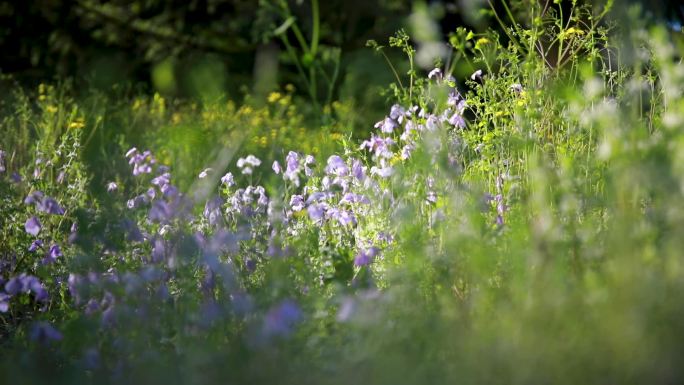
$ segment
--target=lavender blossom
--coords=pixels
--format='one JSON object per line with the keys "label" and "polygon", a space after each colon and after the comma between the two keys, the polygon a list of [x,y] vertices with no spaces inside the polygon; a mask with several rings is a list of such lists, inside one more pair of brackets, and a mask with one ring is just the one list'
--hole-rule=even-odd
{"label": "lavender blossom", "polygon": [[316,222],[319,222],[323,220],[325,215],[325,206],[322,204],[320,204],[315,203],[308,206],[307,211],[310,219]]}
{"label": "lavender blossom", "polygon": [[166,172],[152,179],[151,182],[152,184],[157,186],[161,188],[161,187],[169,184],[170,182],[170,173]]}
{"label": "lavender blossom", "polygon": [[364,181],[366,177],[365,173],[366,167],[364,167],[362,162],[359,160],[355,159],[352,163],[352,174],[359,182],[363,182]]}
{"label": "lavender blossom", "polygon": [[118,185],[114,182],[113,181],[108,183],[107,182],[106,188],[107,192],[113,192],[117,190],[118,189]]}
{"label": "lavender blossom", "polygon": [[222,184],[224,184],[229,187],[234,186],[235,184],[234,178],[232,173],[229,172],[225,174],[221,179]]}
{"label": "lavender blossom", "polygon": [[290,206],[295,212],[300,211],[305,207],[305,203],[303,197],[300,195],[292,195],[290,201]]}
{"label": "lavender blossom", "polygon": [[58,257],[64,256],[63,255],[60,248],[58,244],[52,244],[46,257],[44,258],[43,263],[47,264],[50,263],[56,262]]}
{"label": "lavender blossom", "polygon": [[465,128],[466,124],[464,119],[462,115],[460,113],[456,112],[448,119],[449,123],[454,126],[458,128]]}
{"label": "lavender blossom", "polygon": [[28,248],[28,251],[33,252],[42,247],[43,246],[43,242],[40,240],[34,240]]}
{"label": "lavender blossom", "polygon": [[400,123],[401,123],[403,118],[407,113],[407,111],[401,106],[397,104],[395,104],[391,107],[389,117],[394,120]]}
{"label": "lavender blossom", "polygon": [[37,342],[42,344],[46,344],[55,341],[60,341],[63,337],[61,333],[51,325],[47,322],[41,321],[33,324],[30,331],[29,335],[30,339]]}
{"label": "lavender blossom", "polygon": [[304,163],[305,174],[308,178],[309,177],[313,176],[313,170],[310,166],[315,164],[315,158],[311,155],[306,155]]}
{"label": "lavender blossom", "polygon": [[339,155],[333,155],[329,157],[327,162],[327,166],[325,170],[327,174],[333,174],[337,176],[345,176],[349,174],[349,169],[344,161]]}
{"label": "lavender blossom", "polygon": [[371,175],[377,175],[381,177],[382,178],[386,178],[390,177],[393,173],[393,168],[390,166],[379,167],[373,166],[371,169]]}
{"label": "lavender blossom", "polygon": [[253,168],[260,166],[261,160],[250,154],[245,158],[239,158],[237,162],[237,166],[242,170],[242,174],[251,175],[253,171]]}
{"label": "lavender blossom", "polygon": [[442,79],[442,73],[441,69],[437,68],[434,68],[434,69],[430,71],[428,75],[428,79],[431,79],[436,78],[438,81]]}
{"label": "lavender blossom", "polygon": [[0,313],[6,313],[9,309],[9,301],[11,297],[9,295],[2,293],[0,293]]}
{"label": "lavender blossom", "polygon": [[39,204],[42,200],[44,196],[44,194],[40,191],[35,190],[37,191],[32,191],[24,200],[24,204],[28,205],[31,204]]}
{"label": "lavender blossom", "polygon": [[523,90],[523,86],[519,83],[515,83],[510,86],[510,88],[511,90],[518,94],[522,92]]}
{"label": "lavender blossom", "polygon": [[23,285],[22,280],[18,277],[13,277],[6,283],[4,288],[6,293],[10,295],[15,295],[21,292],[23,287]]}
{"label": "lavender blossom", "polygon": [[354,265],[358,267],[363,266],[369,265],[373,260],[379,253],[379,249],[376,247],[371,247],[365,250],[360,250],[358,254],[355,257],[354,261]]}
{"label": "lavender blossom", "polygon": [[303,317],[300,307],[293,300],[286,300],[271,308],[267,313],[264,320],[263,329],[264,335],[268,337],[277,336],[286,336],[292,333],[294,327]]}
{"label": "lavender blossom", "polygon": [[279,175],[282,171],[282,169],[278,161],[274,161],[272,165],[272,170],[276,173],[274,174]]}
{"label": "lavender blossom", "polygon": [[25,231],[29,234],[34,235],[32,236],[37,236],[43,226],[41,224],[37,217],[33,216],[27,220],[25,224]]}
{"label": "lavender blossom", "polygon": [[383,120],[378,122],[373,127],[378,128],[382,131],[381,132],[389,134],[393,132],[396,127],[398,126],[397,122],[393,119],[387,117]]}
{"label": "lavender blossom", "polygon": [[65,213],[64,209],[60,206],[56,200],[50,197],[44,197],[41,202],[37,206],[38,210],[45,212],[49,214],[58,215],[62,215]]}

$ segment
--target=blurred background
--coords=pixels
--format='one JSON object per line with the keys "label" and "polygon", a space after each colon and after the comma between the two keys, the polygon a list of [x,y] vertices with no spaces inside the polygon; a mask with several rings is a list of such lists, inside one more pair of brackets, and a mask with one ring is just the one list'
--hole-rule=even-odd
{"label": "blurred background", "polygon": [[[0,130],[14,130],[23,124],[12,117],[18,103],[25,103],[28,110],[69,110],[75,102],[83,115],[86,158],[94,170],[115,169],[112,156],[136,145],[152,149],[177,170],[181,185],[195,177],[198,169],[207,165],[219,147],[233,146],[276,159],[291,149],[324,157],[339,148],[336,144],[365,137],[395,98],[389,86],[403,76],[405,84],[410,66],[406,54],[398,47],[389,47],[388,38],[403,28],[417,49],[416,62],[421,77],[437,65],[451,64],[456,79],[466,79],[473,71],[472,63],[455,59],[448,43],[464,31],[498,31],[505,44],[505,35],[495,17],[506,14],[503,2],[488,0],[419,1],[397,0],[141,0],[137,1],[41,0],[33,1],[0,1],[0,113],[5,117]],[[651,21],[669,24],[672,31],[681,31],[684,8],[678,0],[634,1],[618,0],[613,20],[620,20],[620,13],[636,6]],[[510,3],[516,20],[525,20],[525,1]],[[101,188],[107,175],[94,179],[93,186]],[[37,137],[31,124],[23,125],[30,128],[25,138]],[[575,1],[561,1],[560,8],[570,8]],[[207,155],[204,160],[194,156],[200,148]],[[23,148],[19,143],[0,143],[6,147]]]}
{"label": "blurred background", "polygon": [[[369,39],[384,41],[400,28],[407,28],[414,39],[446,40],[459,26],[478,31],[497,27],[489,6],[501,7],[498,1],[481,0],[429,1],[388,0],[329,0],[321,1],[287,0],[147,0],[143,1],[37,0],[37,1],[0,1],[0,74],[10,74],[22,84],[35,85],[50,79],[74,78],[79,83],[107,90],[115,84],[132,83],[148,91],[183,97],[203,97],[224,94],[231,98],[241,98],[248,92],[258,97],[266,97],[268,92],[288,83],[294,84],[300,93],[307,96],[307,89],[297,67],[305,71],[310,67],[320,68],[332,80],[337,65],[331,98],[352,97],[360,98],[369,85],[385,85],[392,80],[383,60],[365,46]],[[621,0],[626,5],[641,4],[646,16],[670,22],[674,29],[681,29],[684,7],[677,0],[635,1]],[[320,74],[315,95],[324,102],[329,86]],[[614,7],[617,12],[626,7]]]}

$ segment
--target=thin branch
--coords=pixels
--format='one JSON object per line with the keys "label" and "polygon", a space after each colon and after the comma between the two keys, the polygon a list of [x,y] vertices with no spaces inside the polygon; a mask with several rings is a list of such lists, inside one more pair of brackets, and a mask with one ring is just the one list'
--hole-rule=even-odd
{"label": "thin branch", "polygon": [[85,1],[78,1],[77,6],[85,12],[111,23],[134,32],[146,35],[161,41],[165,41],[170,44],[181,45],[190,48],[218,53],[229,54],[252,51],[256,48],[251,45],[247,45],[243,43],[232,42],[232,44],[219,44],[202,40],[196,37],[178,34],[167,28],[159,27],[151,25],[142,20],[137,19],[135,15],[126,15],[124,11],[110,6],[105,7],[91,4]]}

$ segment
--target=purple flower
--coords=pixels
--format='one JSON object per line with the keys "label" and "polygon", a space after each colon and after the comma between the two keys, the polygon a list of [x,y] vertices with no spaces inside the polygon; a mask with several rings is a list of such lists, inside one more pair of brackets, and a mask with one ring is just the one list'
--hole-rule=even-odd
{"label": "purple flower", "polygon": [[370,200],[365,196],[360,194],[350,193],[346,193],[340,201],[340,203],[355,203],[370,204]]}
{"label": "purple flower", "polygon": [[5,313],[9,310],[9,304],[10,296],[6,294],[2,293],[0,293],[0,312]]}
{"label": "purple flower", "polygon": [[376,247],[371,247],[367,249],[359,251],[354,260],[354,266],[364,266],[370,264],[373,260],[379,253],[379,249]]}
{"label": "purple flower", "polygon": [[161,186],[161,190],[165,197],[174,197],[178,195],[179,195],[179,190],[174,186],[170,184],[166,184],[166,185]]}
{"label": "purple flower", "polygon": [[523,90],[523,86],[519,83],[515,83],[510,86],[510,89],[516,93],[521,93]]}
{"label": "purple flower", "polygon": [[390,166],[383,167],[379,168],[375,166],[374,165],[371,169],[371,174],[373,175],[377,175],[383,178],[387,178],[390,177],[393,173],[393,168]]}
{"label": "purple flower", "polygon": [[374,127],[379,129],[384,133],[392,133],[397,126],[398,126],[397,122],[393,119],[386,117],[385,119],[376,123]]}
{"label": "purple flower", "polygon": [[292,332],[295,325],[300,321],[303,316],[300,308],[293,300],[286,300],[271,308],[267,313],[264,320],[263,331],[266,336],[287,336]]}
{"label": "purple flower", "polygon": [[311,155],[306,155],[304,163],[305,165],[304,167],[306,176],[309,177],[313,176],[313,169],[308,166],[315,164],[315,158]]}
{"label": "purple flower", "polygon": [[454,90],[449,93],[447,100],[447,105],[453,107],[459,105],[459,103],[464,100],[463,99],[461,95],[458,91]]}
{"label": "purple flower", "polygon": [[327,199],[329,197],[330,193],[322,192],[314,192],[309,195],[309,196],[307,200],[307,203],[316,202]]}
{"label": "purple flower", "polygon": [[333,155],[329,157],[327,162],[327,166],[325,170],[328,174],[333,174],[339,176],[345,176],[349,174],[349,169],[344,161],[339,155]]}
{"label": "purple flower", "polygon": [[257,167],[261,164],[261,160],[250,154],[245,158],[239,158],[237,162],[237,166],[241,169],[242,173],[248,175],[252,174],[253,168]]}
{"label": "purple flower", "polygon": [[264,207],[267,206],[269,201],[267,195],[265,194],[265,190],[262,186],[258,186],[256,190],[256,191],[259,195],[258,199],[257,200],[257,205]]}
{"label": "purple flower", "polygon": [[12,277],[5,285],[5,292],[10,295],[15,295],[22,291],[23,285],[23,283],[20,277]]}
{"label": "purple flower", "polygon": [[293,151],[289,151],[287,156],[286,157],[286,171],[289,173],[293,173],[298,171],[299,167],[300,158],[299,154]]}
{"label": "purple flower", "polygon": [[291,208],[295,211],[301,211],[304,207],[305,205],[303,197],[300,195],[293,195],[290,200],[290,204]]}
{"label": "purple flower", "polygon": [[412,144],[407,144],[402,148],[401,155],[402,160],[406,160],[410,158],[411,154],[415,149],[415,146]]}
{"label": "purple flower", "polygon": [[159,222],[157,223],[168,222],[173,216],[173,211],[171,206],[167,202],[160,200],[156,200],[152,205],[148,214],[148,218],[153,222]]}
{"label": "purple flower", "polygon": [[394,236],[388,233],[384,232],[379,232],[376,238],[379,242],[392,243],[394,240]]}
{"label": "purple flower", "polygon": [[61,333],[51,325],[47,322],[41,321],[33,324],[29,335],[31,340],[38,342],[42,344],[48,343],[52,341],[60,341],[63,337]]}
{"label": "purple flower", "polygon": [[55,215],[62,215],[65,213],[64,209],[60,206],[56,200],[50,197],[46,197],[38,204],[37,208],[41,211],[47,212],[47,213]]}
{"label": "purple flower", "polygon": [[28,205],[31,204],[39,204],[43,198],[44,194],[40,191],[35,190],[37,191],[32,191],[24,200],[24,204]]}
{"label": "purple flower", "polygon": [[317,222],[321,221],[324,217],[325,213],[325,206],[321,204],[314,203],[314,204],[309,205],[307,209],[308,214],[311,220]]}
{"label": "purple flower", "polygon": [[138,151],[136,147],[133,147],[127,151],[125,155],[126,158],[129,158],[135,155]]}
{"label": "purple flower", "polygon": [[140,207],[145,201],[145,196],[143,195],[139,195],[134,198],[127,201],[127,207],[130,209],[134,209]]}
{"label": "purple flower", "polygon": [[352,163],[352,174],[359,182],[363,182],[364,181],[366,177],[365,172],[366,168],[364,167],[362,162],[359,160],[355,159]]}
{"label": "purple flower", "polygon": [[228,172],[221,178],[221,182],[227,186],[230,187],[234,185],[235,185],[234,178],[232,173]]}
{"label": "purple flower", "polygon": [[392,119],[401,123],[402,119],[406,114],[406,110],[401,106],[397,104],[394,104],[391,108],[389,116]]}
{"label": "purple flower", "polygon": [[117,190],[118,189],[118,185],[114,182],[109,182],[108,184],[107,182],[106,188],[107,192],[112,192]]}
{"label": "purple flower", "polygon": [[481,79],[482,77],[483,72],[481,69],[477,69],[472,75],[471,73],[470,79],[474,81],[477,81]]}
{"label": "purple flower", "polygon": [[427,117],[426,121],[425,126],[428,130],[429,131],[435,131],[438,127],[439,123],[439,119],[435,115],[431,114]]}
{"label": "purple flower", "polygon": [[360,149],[368,148],[369,150],[374,151],[375,156],[386,158],[390,158],[394,156],[393,152],[390,150],[390,146],[394,145],[395,141],[390,138],[385,138],[374,135],[372,135],[370,139],[365,141],[361,143]]}
{"label": "purple flower", "polygon": [[224,201],[219,197],[215,197],[207,201],[205,205],[205,208],[203,213],[204,217],[208,219],[210,224],[213,225],[217,223],[221,217],[221,207]]}
{"label": "purple flower", "polygon": [[142,242],[144,239],[143,235],[138,227],[136,223],[129,219],[124,219],[121,226],[126,232],[126,239],[130,242]]}
{"label": "purple flower", "polygon": [[49,250],[48,254],[44,260],[45,263],[51,263],[56,261],[58,257],[64,256],[63,255],[60,248],[58,244],[52,244]]}
{"label": "purple flower", "polygon": [[152,179],[151,182],[154,185],[161,187],[169,184],[170,182],[170,174],[167,172]]}
{"label": "purple flower", "polygon": [[211,168],[207,168],[200,172],[200,174],[198,176],[199,179],[203,179],[207,177],[209,173],[210,173],[214,170]]}
{"label": "purple flower", "polygon": [[154,240],[154,246],[152,252],[152,262],[156,263],[160,262],[164,259],[165,253],[165,244],[163,240],[164,239],[158,238]]}
{"label": "purple flower", "polygon": [[41,224],[37,217],[33,216],[27,220],[25,224],[25,231],[29,234],[34,235],[32,236],[37,236],[43,226]]}
{"label": "purple flower", "polygon": [[38,283],[32,286],[31,289],[34,295],[36,301],[40,302],[44,302],[48,300],[48,293],[46,289],[38,282]]}
{"label": "purple flower", "polygon": [[146,163],[142,163],[144,164],[136,164],[134,167],[133,175],[137,176],[138,175],[145,173],[149,174],[152,171],[151,166]]}
{"label": "purple flower", "polygon": [[40,240],[34,240],[28,248],[28,251],[32,252],[43,246],[43,242]]}
{"label": "purple flower", "polygon": [[441,69],[437,68],[435,68],[429,72],[428,77],[429,79],[436,78],[437,80],[441,80],[442,78],[442,73]]}
{"label": "purple flower", "polygon": [[343,226],[356,225],[356,220],[352,212],[345,210],[341,210],[337,208],[331,207],[333,208],[328,209],[327,214],[330,218],[335,219]]}
{"label": "purple flower", "polygon": [[281,173],[282,171],[282,169],[278,161],[276,161],[278,160],[274,161],[272,165],[272,169],[277,175]]}

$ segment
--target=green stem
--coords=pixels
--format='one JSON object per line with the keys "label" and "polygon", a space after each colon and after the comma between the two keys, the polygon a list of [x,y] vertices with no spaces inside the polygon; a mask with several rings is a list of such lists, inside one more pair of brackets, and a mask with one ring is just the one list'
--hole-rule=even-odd
{"label": "green stem", "polygon": [[315,57],[317,52],[319,39],[320,28],[319,5],[318,0],[312,0],[312,19],[313,28],[311,42],[311,49],[310,51],[311,55]]}
{"label": "green stem", "polygon": [[337,52],[335,56],[335,66],[333,71],[332,80],[330,81],[327,98],[326,104],[330,104],[332,102],[333,90],[339,74],[340,61],[340,57],[341,53],[338,49]]}
{"label": "green stem", "polygon": [[294,62],[298,71],[310,93],[310,95],[315,106],[317,107],[317,102],[314,95],[311,92],[312,88],[308,78],[301,65],[294,49],[290,43],[289,40],[285,34],[281,35],[281,39],[285,45],[286,49]]}
{"label": "green stem", "polygon": [[385,59],[390,68],[395,76],[399,84],[403,91],[405,89],[398,73],[385,53],[381,50],[379,50],[379,51]]}

